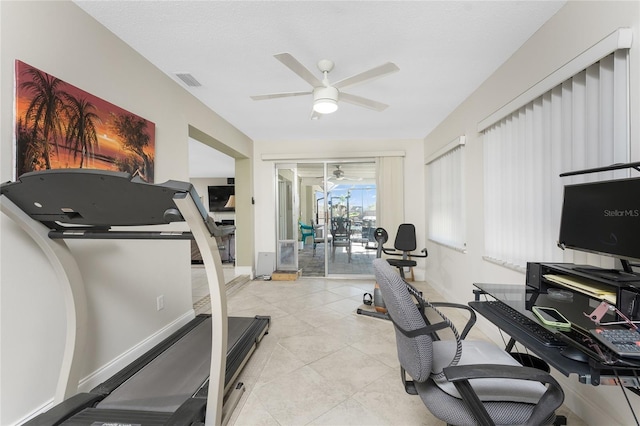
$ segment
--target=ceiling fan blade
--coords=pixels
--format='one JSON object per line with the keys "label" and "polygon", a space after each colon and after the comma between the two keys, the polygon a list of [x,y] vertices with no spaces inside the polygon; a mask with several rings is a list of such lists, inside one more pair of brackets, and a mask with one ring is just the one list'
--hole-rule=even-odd
{"label": "ceiling fan blade", "polygon": [[359,106],[380,112],[386,109],[389,105],[385,104],[359,96],[340,92],[339,100]]}
{"label": "ceiling fan blade", "polygon": [[279,98],[288,97],[300,96],[313,94],[311,93],[313,92],[290,92],[286,93],[279,93],[271,94],[259,95],[249,96],[254,100],[263,100]]}
{"label": "ceiling fan blade", "polygon": [[277,59],[308,83],[313,87],[323,86],[322,82],[310,71],[289,53],[280,53],[273,56]]}
{"label": "ceiling fan blade", "polygon": [[332,84],[333,87],[340,89],[376,79],[391,73],[399,71],[399,67],[391,62],[387,62],[387,63],[355,75],[344,79]]}

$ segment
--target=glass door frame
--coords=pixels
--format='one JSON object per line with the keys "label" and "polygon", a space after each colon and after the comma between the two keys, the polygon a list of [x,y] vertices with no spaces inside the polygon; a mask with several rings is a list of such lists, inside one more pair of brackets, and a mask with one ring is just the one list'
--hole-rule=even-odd
{"label": "glass door frame", "polygon": [[[287,271],[298,271],[298,246],[299,232],[298,219],[299,205],[297,165],[294,163],[278,163],[275,165],[276,224],[276,270]],[[281,180],[282,171],[286,171],[290,179],[285,180]]]}
{"label": "glass door frame", "polygon": [[[329,180],[334,174],[336,166],[341,166],[349,164],[373,164],[374,170],[377,170],[377,161],[373,158],[355,158],[343,160],[328,160],[324,161],[325,165],[325,182],[329,182]],[[373,276],[373,268],[370,272],[364,273],[346,273],[331,270],[331,263],[330,261],[331,253],[326,252],[326,261],[325,276],[330,278],[369,279]],[[340,202],[347,210],[345,213],[348,220],[351,221],[351,195],[349,189],[349,194],[345,197],[335,197],[330,195],[333,188],[329,189],[329,185],[325,184],[325,200],[336,198],[346,198]],[[331,232],[331,226],[332,214],[336,207],[332,203],[326,205],[326,221],[329,232]],[[354,234],[355,230],[354,226],[350,226],[350,250],[353,251],[355,240],[351,240]],[[371,254],[376,254],[373,249]],[[377,185],[374,180],[374,187]]]}
{"label": "glass door frame", "polygon": [[[275,163],[276,195],[276,264],[278,269],[299,270],[298,245],[300,237],[299,221],[305,222],[310,218],[301,218],[301,198],[305,175],[304,165],[318,166],[318,171],[322,170],[321,190],[311,190],[313,198],[311,203],[315,209],[314,217],[317,226],[321,219],[324,223],[323,235],[324,259],[324,268],[323,277],[331,278],[369,279],[374,273],[354,273],[342,272],[331,271],[330,261],[333,248],[330,244],[331,236],[330,210],[332,207],[328,202],[331,191],[329,187],[335,166],[353,163],[377,163],[374,158],[357,158],[352,159],[338,160],[327,159],[299,160],[292,162]],[[290,174],[286,179],[291,181],[289,193],[291,202],[290,206],[286,205],[286,199],[281,197],[281,193],[284,188],[281,183],[280,174],[282,170],[288,170]],[[286,224],[292,232],[288,235],[283,235],[283,220],[290,221]],[[324,202],[323,212],[319,212],[320,199]],[[296,260],[293,265],[288,264],[289,260]],[[282,261],[286,257],[287,263],[283,266]],[[322,194],[322,198],[318,198],[318,194]],[[282,252],[286,248],[286,253]]]}
{"label": "glass door frame", "polygon": [[[320,222],[326,223],[326,214],[320,215],[319,207],[322,203],[318,202],[326,197],[326,192],[324,187],[327,180],[325,160],[309,160],[307,161],[301,160],[296,162],[298,173],[298,181],[299,185],[297,194],[299,198],[297,214],[299,214],[301,222],[314,226],[317,233]],[[311,243],[314,247],[314,257],[317,259],[315,247],[321,244],[326,255],[328,238],[327,230],[329,229],[326,225],[322,227],[322,234],[323,242],[315,242],[318,236],[315,232]],[[322,259],[322,275],[307,275],[311,277],[327,277],[327,258],[325,254]],[[302,276],[305,277],[305,272],[302,268]],[[317,194],[324,194],[318,199]],[[307,193],[307,187],[311,189]]]}

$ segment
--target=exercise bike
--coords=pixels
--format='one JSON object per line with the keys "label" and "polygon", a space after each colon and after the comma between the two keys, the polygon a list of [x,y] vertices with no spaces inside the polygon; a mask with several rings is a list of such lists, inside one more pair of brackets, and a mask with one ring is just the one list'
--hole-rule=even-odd
{"label": "exercise bike", "polygon": [[[363,297],[363,303],[369,306],[373,305],[374,311],[360,308],[356,309],[358,314],[369,316],[376,318],[388,320],[390,319],[378,285],[376,282],[374,289],[373,296],[369,293],[365,293]],[[383,228],[376,228],[374,231],[374,238],[377,244],[376,247],[366,246],[367,249],[377,249],[376,258],[381,258],[382,254],[385,250],[383,246],[388,240],[388,232]]]}

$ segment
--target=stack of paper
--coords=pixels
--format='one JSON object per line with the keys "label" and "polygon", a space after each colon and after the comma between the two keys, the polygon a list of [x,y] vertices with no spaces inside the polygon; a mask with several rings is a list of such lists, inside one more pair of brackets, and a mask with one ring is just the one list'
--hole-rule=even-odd
{"label": "stack of paper", "polygon": [[554,283],[561,285],[561,286],[575,290],[592,297],[607,301],[614,305],[616,304],[616,293],[606,286],[591,280],[579,277],[563,275],[547,274],[543,276],[544,278]]}

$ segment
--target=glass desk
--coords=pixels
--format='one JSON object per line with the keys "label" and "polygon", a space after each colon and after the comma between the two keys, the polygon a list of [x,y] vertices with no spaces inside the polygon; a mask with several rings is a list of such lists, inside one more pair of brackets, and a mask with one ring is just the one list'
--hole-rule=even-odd
{"label": "glass desk", "polygon": [[[511,337],[506,349],[510,352],[515,342],[520,343],[535,355],[566,376],[576,374],[581,383],[596,385],[618,385],[619,381],[635,393],[639,395],[640,381],[640,360],[626,359],[612,359],[610,363],[604,362],[598,353],[598,348],[592,347],[596,342],[580,332],[581,328],[587,330],[596,326],[583,314],[592,312],[599,302],[576,292],[569,298],[557,298],[523,285],[491,284],[477,283],[474,290],[475,300],[468,303],[473,309],[486,318]],[[515,321],[508,320],[499,311],[492,300],[503,302],[534,322],[540,327],[552,333],[564,346],[550,347],[533,337],[525,328]],[[576,326],[571,332],[565,333],[553,328],[542,326],[530,310],[533,305],[554,307]]]}

